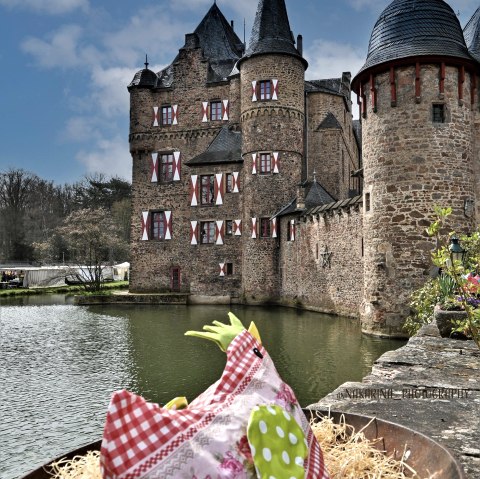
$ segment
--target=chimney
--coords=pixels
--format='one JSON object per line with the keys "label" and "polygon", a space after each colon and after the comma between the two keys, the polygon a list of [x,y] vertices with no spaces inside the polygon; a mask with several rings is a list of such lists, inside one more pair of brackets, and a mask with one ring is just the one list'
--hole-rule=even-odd
{"label": "chimney", "polygon": [[297,50],[302,57],[303,55],[303,36],[299,34],[297,37]]}

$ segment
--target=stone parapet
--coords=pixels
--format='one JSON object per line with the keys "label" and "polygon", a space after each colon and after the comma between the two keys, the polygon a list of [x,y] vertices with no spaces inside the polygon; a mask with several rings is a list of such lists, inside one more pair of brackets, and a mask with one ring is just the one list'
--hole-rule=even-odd
{"label": "stone parapet", "polygon": [[435,323],[425,327],[403,347],[386,353],[375,362],[371,374],[365,377],[362,382],[349,382],[342,385],[317,403],[309,406],[314,409],[328,409],[376,417],[409,427],[428,436],[450,449],[463,466],[468,478],[475,479],[480,476],[480,352],[473,342],[441,338]]}

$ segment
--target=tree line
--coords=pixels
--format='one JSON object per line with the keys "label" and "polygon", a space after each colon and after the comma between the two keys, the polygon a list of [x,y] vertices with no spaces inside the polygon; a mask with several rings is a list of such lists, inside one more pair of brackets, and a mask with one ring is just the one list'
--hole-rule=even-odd
{"label": "tree line", "polygon": [[[5,171],[0,171],[0,264],[11,261],[20,262],[29,262],[48,261],[52,263],[74,261],[78,254],[71,242],[64,241],[68,231],[80,228],[87,230],[95,226],[101,230],[103,225],[106,233],[123,245],[121,261],[128,260],[128,252],[124,246],[128,245],[130,232],[131,186],[129,182],[117,177],[108,178],[100,173],[88,176],[73,184],[57,185],[25,170],[12,168]],[[92,230],[92,234],[98,235],[98,231]],[[84,222],[81,226],[78,221]],[[98,225],[93,225],[94,220]]]}

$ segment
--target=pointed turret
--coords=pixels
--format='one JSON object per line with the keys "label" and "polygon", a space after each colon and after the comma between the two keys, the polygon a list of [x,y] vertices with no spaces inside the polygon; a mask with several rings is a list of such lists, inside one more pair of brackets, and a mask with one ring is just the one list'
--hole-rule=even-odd
{"label": "pointed turret", "polygon": [[249,46],[244,56],[240,61],[253,56],[276,53],[281,54],[289,54],[300,58],[303,62],[306,68],[308,64],[299,52],[295,46],[295,41],[291,31],[287,12],[284,0],[260,0],[258,6],[256,16],[251,34]]}

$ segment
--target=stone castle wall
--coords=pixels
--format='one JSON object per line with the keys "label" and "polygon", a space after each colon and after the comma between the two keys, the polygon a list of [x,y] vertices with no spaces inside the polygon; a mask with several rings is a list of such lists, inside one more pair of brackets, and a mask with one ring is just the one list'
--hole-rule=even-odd
{"label": "stone castle wall", "polygon": [[[453,207],[450,228],[464,231],[473,226],[473,217],[466,217],[464,207],[465,201],[474,199],[473,160],[472,140],[473,126],[470,99],[470,79],[467,74],[463,87],[463,101],[459,97],[459,72],[457,67],[446,66],[444,93],[439,92],[440,65],[420,65],[420,83],[416,88],[416,66],[395,68],[396,94],[396,106],[392,106],[391,82],[389,72],[374,76],[374,88],[364,83],[365,100],[368,107],[363,124],[364,206],[365,271],[365,300],[362,311],[363,329],[370,333],[405,335],[400,326],[409,313],[409,294],[428,278],[433,240],[427,237],[424,229],[433,221],[433,205]],[[434,122],[432,118],[432,104],[443,104],[445,109],[445,123]]]}
{"label": "stone castle wall", "polygon": [[[269,55],[253,57],[242,62],[240,66],[241,78],[241,123],[243,139],[242,149],[244,165],[243,215],[245,222],[243,245],[242,291],[245,301],[266,301],[278,298],[279,287],[278,254],[278,241],[275,237],[261,238],[260,218],[270,218],[283,206],[295,196],[297,186],[301,181],[303,149],[304,101],[303,97],[304,83],[304,66],[300,60],[287,55]],[[257,94],[257,101],[252,101],[252,81],[278,80],[278,98],[263,102]],[[254,156],[262,152],[278,153],[278,173],[262,175],[259,170],[254,174],[253,169]],[[256,239],[254,235],[252,218],[256,218]],[[271,234],[274,227],[272,223]]]}
{"label": "stone castle wall", "polygon": [[[287,304],[307,307],[322,312],[357,317],[363,294],[362,219],[361,204],[358,203],[352,207],[327,210],[322,214],[300,217],[287,216],[281,219],[281,259],[282,278],[281,299]],[[295,222],[295,241],[288,241],[286,231],[289,223],[293,218]]]}

